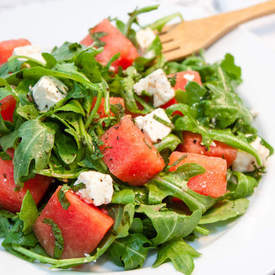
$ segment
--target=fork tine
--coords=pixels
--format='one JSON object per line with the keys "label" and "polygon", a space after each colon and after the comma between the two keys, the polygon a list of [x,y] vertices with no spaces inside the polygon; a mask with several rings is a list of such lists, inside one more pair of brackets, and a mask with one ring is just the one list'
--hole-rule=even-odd
{"label": "fork tine", "polygon": [[179,58],[181,59],[186,56],[192,54],[190,53],[185,52],[187,53],[185,53],[184,54],[183,49],[179,48],[168,52],[164,52],[164,56],[167,61],[171,61],[178,60]]}
{"label": "fork tine", "polygon": [[164,53],[169,52],[173,50],[180,49],[181,45],[180,41],[178,40],[174,40],[163,44],[162,46],[163,46],[162,52]]}
{"label": "fork tine", "polygon": [[159,33],[159,37],[162,44],[169,42],[173,40],[174,40],[174,38],[171,34],[170,32],[166,32],[168,33],[160,34]]}

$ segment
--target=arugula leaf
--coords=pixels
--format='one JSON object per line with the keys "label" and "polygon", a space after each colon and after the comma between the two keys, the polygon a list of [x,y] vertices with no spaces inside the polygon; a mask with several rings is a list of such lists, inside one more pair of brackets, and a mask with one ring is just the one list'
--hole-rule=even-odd
{"label": "arugula leaf", "polygon": [[146,185],[149,190],[149,194],[148,198],[150,203],[160,203],[165,197],[170,196],[176,197],[182,200],[189,208],[192,211],[199,209],[204,213],[208,209],[215,203],[215,199],[207,196],[201,195],[191,190],[187,185],[188,179],[196,175],[201,174],[205,171],[202,167],[196,164],[186,163],[178,168],[175,172],[162,173],[152,179],[150,183]]}
{"label": "arugula leaf", "polygon": [[6,135],[2,137],[0,137],[0,144],[4,151],[7,151],[7,149],[12,148],[14,145],[17,139],[18,135],[18,131],[16,130],[15,130],[9,134]]}
{"label": "arugula leaf", "polygon": [[181,141],[177,136],[173,134],[169,134],[169,135],[162,139],[159,143],[155,144],[154,145],[159,152],[164,151],[162,150],[169,149],[170,151],[174,151],[181,142]]}
{"label": "arugula leaf", "polygon": [[76,258],[60,260],[52,258],[45,256],[39,251],[33,251],[32,249],[28,249],[21,246],[16,245],[12,245],[12,251],[10,252],[16,252],[17,256],[21,257],[24,256],[26,260],[30,260],[32,261],[36,260],[40,262],[40,263],[51,264],[53,268],[69,268],[83,264],[95,261],[106,252],[115,239],[115,235],[109,234],[103,240],[97,248],[94,254],[93,255],[79,258]]}
{"label": "arugula leaf", "polygon": [[129,232],[132,233],[143,233],[143,222],[141,218],[137,218],[137,217],[133,219],[133,222],[130,228]]}
{"label": "arugula leaf", "polygon": [[55,140],[56,150],[57,148],[56,152],[60,157],[64,163],[68,165],[72,163],[76,158],[77,157],[78,149],[76,144],[72,136],[64,134],[60,131],[56,136]]}
{"label": "arugula leaf", "polygon": [[10,230],[8,232],[5,237],[4,241],[2,242],[2,246],[9,251],[11,250],[12,245],[19,245],[27,247],[34,247],[38,242],[38,241],[33,233],[28,233],[24,234],[22,230],[23,230],[23,223],[20,219],[16,219],[14,224]]}
{"label": "arugula leaf", "polygon": [[5,88],[0,88],[0,100],[1,100],[6,97],[10,95],[14,95],[13,94],[9,89]]}
{"label": "arugula leaf", "polygon": [[16,216],[15,214],[3,209],[0,209],[0,238],[4,237],[9,233],[11,226],[12,228],[13,221],[12,221],[15,217]]}
{"label": "arugula leaf", "polygon": [[193,116],[191,108],[188,105],[184,104],[174,104],[166,109],[167,114],[170,116],[176,111],[180,111],[185,116],[177,118],[174,124],[175,126],[175,130],[178,131],[188,131],[201,134],[202,138],[202,141],[205,146],[209,146],[211,144],[212,140],[208,133],[207,129]]}
{"label": "arugula leaf", "polygon": [[27,191],[22,202],[21,208],[19,213],[18,216],[23,222],[24,224],[24,226],[22,230],[23,233],[27,233],[31,232],[31,228],[38,216],[38,212],[36,204],[29,190],[27,190]]}
{"label": "arugula leaf", "polygon": [[205,115],[215,120],[217,127],[221,128],[225,128],[233,124],[237,120],[238,120],[245,124],[251,124],[253,119],[252,115],[248,109],[244,106],[241,100],[238,95],[234,92],[221,86],[214,85],[209,83],[206,86],[209,90],[211,96],[209,100],[205,101]]}
{"label": "arugula leaf", "polygon": [[221,67],[225,73],[227,73],[228,76],[234,80],[236,80],[238,83],[238,85],[241,81],[241,68],[235,64],[234,59],[234,57],[230,54],[227,53],[221,63]]}
{"label": "arugula leaf", "polygon": [[177,101],[177,102],[182,103],[189,105],[192,105],[201,101],[206,92],[206,89],[201,86],[197,83],[192,81],[189,81],[185,88],[185,92],[184,92],[181,90],[176,91],[176,93],[175,97]]}
{"label": "arugula leaf", "polygon": [[54,56],[49,53],[45,52],[46,53],[42,53],[42,56],[46,62],[46,67],[50,69],[54,67],[56,65],[57,61]]}
{"label": "arugula leaf", "polygon": [[244,198],[239,198],[241,199],[233,200],[223,201],[219,203],[211,209],[204,215],[202,217],[200,221],[199,220],[199,224],[208,224],[217,222],[224,221],[237,217],[244,214],[248,208],[249,202],[248,200]]}
{"label": "arugula leaf", "polygon": [[145,27],[147,27],[151,28],[153,30],[158,30],[156,31],[161,32],[164,26],[168,23],[174,19],[178,17],[182,22],[183,20],[183,18],[181,13],[179,12],[177,12],[172,14],[161,18],[150,24]]}
{"label": "arugula leaf", "polygon": [[199,210],[194,211],[192,215],[190,216],[179,214],[174,211],[166,210],[164,208],[164,203],[159,205],[141,205],[136,211],[139,213],[144,213],[151,221],[157,233],[156,237],[152,239],[152,244],[157,245],[162,244],[168,241],[182,237],[185,237],[192,233],[194,229],[197,225],[201,217],[202,212]]}
{"label": "arugula leaf", "polygon": [[74,56],[75,56],[81,51],[84,49],[84,46],[78,43],[76,43],[64,42],[62,46],[58,47],[54,47],[52,51],[52,54],[58,62],[64,61],[68,61],[72,60]]}
{"label": "arugula leaf", "polygon": [[116,240],[118,238],[122,238],[128,236],[129,233],[128,233],[134,218],[135,208],[134,206],[131,202],[130,204],[122,205],[113,205],[108,209],[109,213],[109,214],[114,220],[115,221],[113,226],[112,233],[116,236]]}
{"label": "arugula leaf", "polygon": [[[29,176],[32,172],[34,168],[38,170],[45,168],[47,166],[52,148],[54,143],[54,131],[38,120],[30,120],[23,123],[18,130],[18,138],[21,138],[21,140],[15,151],[13,163],[14,163],[14,177],[16,185],[21,185],[25,178]],[[31,164],[34,160],[34,165]]]}
{"label": "arugula leaf", "polygon": [[79,101],[75,100],[71,100],[71,101],[64,105],[54,110],[57,112],[61,111],[72,112],[80,114],[83,116],[85,116],[85,113]]}
{"label": "arugula leaf", "polygon": [[127,237],[122,239],[115,240],[112,245],[108,251],[108,253],[112,261],[118,265],[123,266],[126,270],[133,269],[140,267],[142,267],[147,256],[150,244],[151,244],[149,240],[142,234],[137,233],[135,234],[131,234]]}
{"label": "arugula leaf", "polygon": [[154,5],[150,6],[147,6],[139,9],[137,8],[133,11],[128,14],[129,16],[129,18],[126,24],[125,23],[123,34],[131,40],[132,40],[133,36],[135,36],[135,32],[133,33],[132,25],[134,24],[138,24],[138,15],[145,13],[150,12],[157,9],[160,6],[158,5]]}
{"label": "arugula leaf", "polygon": [[134,203],[135,201],[135,193],[132,189],[126,188],[114,193],[112,199],[112,203],[119,204],[123,204]]}
{"label": "arugula leaf", "polygon": [[27,120],[35,120],[39,115],[39,113],[37,109],[34,104],[26,104],[28,105],[18,106],[17,110],[16,108],[16,113],[22,117]]}
{"label": "arugula leaf", "polygon": [[154,264],[153,267],[157,267],[164,263],[168,261],[172,262],[176,270],[185,274],[186,275],[191,275],[192,272],[194,268],[194,264],[193,259],[194,257],[198,257],[201,255],[196,250],[182,240],[175,240],[165,244],[159,249],[157,259]]}
{"label": "arugula leaf", "polygon": [[177,118],[174,124],[176,131],[188,131],[202,135],[202,142],[205,146],[209,146],[213,140],[219,141],[238,149],[247,152],[252,155],[256,158],[258,164],[261,165],[262,163],[261,159],[257,151],[247,141],[244,136],[240,134],[237,136],[232,133],[230,129],[223,130],[217,129],[212,129],[205,127],[193,116],[192,111],[188,105],[182,104],[176,104],[166,109],[168,115],[172,115],[176,111],[182,112],[185,116]]}
{"label": "arugula leaf", "polygon": [[[249,196],[254,193],[254,188],[258,185],[258,181],[253,177],[249,176],[237,171],[233,171],[232,175],[233,179],[229,180],[229,183],[227,188],[231,191],[224,196],[227,197],[235,199],[242,198]],[[236,182],[232,180],[236,178]]]}
{"label": "arugula leaf", "polygon": [[62,234],[62,232],[58,225],[51,219],[47,218],[46,217],[43,221],[43,223],[44,223],[51,226],[52,231],[55,239],[54,256],[56,259],[60,258],[63,252],[64,246],[64,240]]}

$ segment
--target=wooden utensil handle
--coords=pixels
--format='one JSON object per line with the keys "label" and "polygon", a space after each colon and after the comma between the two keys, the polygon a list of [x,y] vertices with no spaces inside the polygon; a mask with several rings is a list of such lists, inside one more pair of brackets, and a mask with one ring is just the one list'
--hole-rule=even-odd
{"label": "wooden utensil handle", "polygon": [[275,0],[271,0],[265,2],[242,9],[218,15],[219,16],[223,17],[227,23],[232,24],[232,28],[243,23],[259,17],[275,13]]}

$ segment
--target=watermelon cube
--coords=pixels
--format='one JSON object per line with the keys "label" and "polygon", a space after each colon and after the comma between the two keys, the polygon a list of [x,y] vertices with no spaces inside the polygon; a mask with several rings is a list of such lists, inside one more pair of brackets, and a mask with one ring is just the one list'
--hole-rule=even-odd
{"label": "watermelon cube", "polygon": [[0,207],[8,210],[12,212],[16,212],[20,211],[21,205],[25,194],[28,189],[37,205],[47,190],[49,185],[51,181],[51,178],[42,176],[41,175],[37,175],[33,178],[25,182],[23,188],[17,191],[15,190],[16,186],[14,180],[14,168],[12,160],[4,160],[0,159]]}
{"label": "watermelon cube", "polygon": [[[110,97],[109,100],[110,106],[112,105],[116,105],[120,104],[123,108],[125,108],[124,99],[120,97]],[[104,102],[104,98],[102,98],[101,103],[97,112],[101,118],[107,117],[106,113],[105,115]],[[95,97],[93,100],[92,104],[92,108],[94,107],[97,98]],[[115,115],[110,111],[110,115],[113,116]]]}
{"label": "watermelon cube", "polygon": [[[188,70],[186,71],[178,72],[178,73],[170,75],[170,77],[176,77],[176,82],[174,87],[173,87],[175,91],[177,90],[181,90],[185,91],[185,88],[189,81],[193,81],[199,83],[197,84],[202,85],[201,79],[199,73],[195,71]],[[178,103],[175,98],[173,98],[161,107],[165,109],[174,104]],[[180,112],[175,112],[175,114],[183,115]]]}
{"label": "watermelon cube", "polygon": [[28,40],[24,39],[18,39],[14,40],[9,40],[0,42],[0,65],[8,61],[8,60],[12,55],[15,48],[24,46],[28,45],[32,45],[31,44]]}
{"label": "watermelon cube", "polygon": [[8,96],[7,96],[1,100],[0,101],[0,112],[3,119],[3,120],[13,122],[13,114],[16,107],[16,102],[15,98],[11,95],[10,95]]}
{"label": "watermelon cube", "polygon": [[116,61],[112,63],[113,68],[117,71],[120,66],[124,69],[132,65],[133,61],[139,56],[137,50],[130,40],[125,37],[117,28],[112,25],[108,19],[104,19],[103,21],[90,30],[90,32],[80,43],[86,46],[90,46],[93,42],[92,35],[96,33],[104,33],[105,35],[98,39],[104,43],[105,43],[103,52],[102,52],[96,56],[97,61],[105,66],[115,54],[120,53],[120,57]]}
{"label": "watermelon cube", "polygon": [[192,133],[190,132],[183,132],[183,136],[184,142],[179,146],[179,150],[183,152],[187,152],[191,153],[202,154],[209,156],[218,157],[225,159],[227,162],[227,166],[230,167],[237,156],[237,149],[234,148],[228,145],[218,141],[214,141],[208,150],[205,146],[201,145],[202,139],[201,135]]}
{"label": "watermelon cube", "polygon": [[61,187],[59,187],[52,196],[36,221],[33,227],[34,232],[40,243],[49,255],[53,257],[54,255],[55,239],[50,225],[44,223],[44,219],[51,219],[60,228],[64,242],[64,247],[61,258],[65,259],[70,258],[84,257],[87,253],[91,253],[98,245],[104,236],[106,234],[113,224],[113,219],[96,207],[83,201],[78,195],[71,191],[67,191],[65,194],[66,198],[70,204],[67,210],[63,208],[58,198],[58,193]]}
{"label": "watermelon cube", "polygon": [[107,130],[101,139],[104,144],[101,148],[101,150],[104,156],[103,158],[111,173],[121,180],[131,185],[143,185],[163,169],[165,165],[163,158],[160,155],[149,139],[144,134],[134,123],[130,115],[127,115],[122,118],[120,122]]}
{"label": "watermelon cube", "polygon": [[222,196],[226,193],[227,181],[226,182],[227,165],[225,160],[221,158],[205,156],[200,154],[186,153],[175,151],[170,156],[169,161],[169,165],[171,165],[181,158],[180,162],[173,166],[168,170],[174,171],[180,166],[186,163],[194,163],[199,165],[203,167],[206,171],[202,174],[192,177],[188,182],[188,187],[194,191],[202,195],[209,196],[216,198]]}

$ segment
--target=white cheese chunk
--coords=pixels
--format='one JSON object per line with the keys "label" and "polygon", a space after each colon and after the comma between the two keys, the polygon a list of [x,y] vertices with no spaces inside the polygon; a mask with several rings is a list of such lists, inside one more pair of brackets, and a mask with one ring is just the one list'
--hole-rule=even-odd
{"label": "white cheese chunk", "polygon": [[186,74],[185,73],[184,78],[189,81],[193,81],[195,77],[193,74]]}
{"label": "white cheese chunk", "polygon": [[[259,167],[256,161],[255,157],[246,152],[240,151],[240,149],[237,153],[237,156],[232,165],[232,169],[235,171],[244,172],[249,172],[254,171],[255,167]],[[258,153],[262,161],[264,167],[266,166],[268,157],[269,155],[269,151],[266,147],[261,144],[261,140],[258,136],[250,145],[257,150]]]}
{"label": "white cheese chunk", "polygon": [[43,64],[46,64],[46,62],[41,53],[41,51],[40,47],[32,45],[28,45],[26,46],[18,47],[14,49],[13,54],[13,56],[24,56],[29,57],[35,59]]}
{"label": "white cheese chunk", "polygon": [[158,69],[147,76],[138,81],[134,86],[134,90],[136,94],[141,95],[145,91],[146,94],[153,96],[153,103],[154,107],[158,107],[166,103],[173,98],[174,98],[175,94],[174,89],[172,88],[170,83],[166,75],[162,69]]}
{"label": "white cheese chunk", "polygon": [[153,42],[156,37],[156,36],[152,29],[150,28],[140,29],[136,34],[136,38],[139,48],[140,54],[144,57],[148,58],[152,58],[154,55],[154,51],[148,51],[149,48]]}
{"label": "white cheese chunk", "polygon": [[142,130],[151,140],[154,143],[159,142],[171,132],[171,128],[165,125],[154,118],[154,116],[155,116],[169,123],[171,123],[171,122],[164,110],[160,108],[159,108],[144,116],[139,116],[135,118],[135,122],[138,128]]}
{"label": "white cheese chunk", "polygon": [[112,179],[110,175],[94,171],[88,171],[86,172],[82,172],[79,176],[75,183],[76,185],[81,183],[85,184],[85,188],[81,189],[77,192],[86,202],[90,203],[92,202],[95,206],[99,206],[103,204],[107,204],[111,202],[113,194],[113,186]]}
{"label": "white cheese chunk", "polygon": [[58,102],[66,97],[67,92],[67,88],[62,82],[55,78],[50,76],[43,76],[35,85],[32,89],[32,95],[35,102],[38,108],[41,112],[43,112],[47,111]]}

